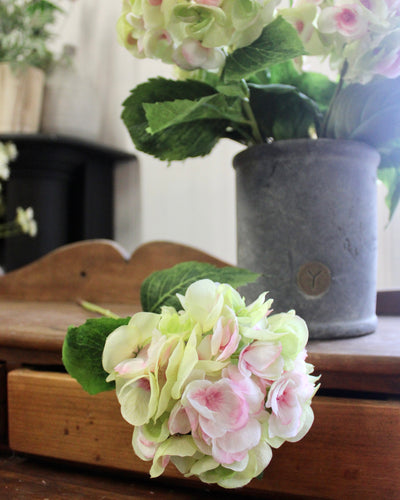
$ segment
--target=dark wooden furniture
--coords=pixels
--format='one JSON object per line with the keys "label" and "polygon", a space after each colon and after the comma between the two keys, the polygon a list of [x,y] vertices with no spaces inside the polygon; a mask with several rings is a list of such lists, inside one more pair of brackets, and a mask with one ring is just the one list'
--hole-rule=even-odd
{"label": "dark wooden furniture", "polygon": [[[132,428],[123,420],[113,391],[89,397],[70,376],[63,372],[61,362],[61,346],[68,326],[81,324],[90,315],[76,303],[81,299],[93,301],[122,315],[131,314],[139,310],[139,290],[141,281],[151,272],[187,260],[205,260],[220,266],[224,263],[191,248],[164,242],[143,245],[129,258],[118,246],[104,240],[70,245],[55,251],[31,265],[0,277],[0,358],[3,362],[3,374],[7,374],[8,392],[1,407],[8,410],[8,427],[3,448],[32,458],[23,458],[21,464],[0,463],[0,475],[9,474],[26,486],[47,474],[49,482],[56,481],[62,493],[72,494],[68,473],[56,463],[74,464],[75,483],[90,489],[98,471],[109,481],[104,487],[99,484],[98,497],[103,499],[101,489],[114,488],[118,499],[124,481],[143,488],[134,498],[148,498],[150,490],[164,499],[172,485],[175,498],[195,498],[206,489],[217,495],[238,495],[264,498],[385,499],[400,499],[400,317],[380,317],[377,333],[359,338],[309,343],[309,361],[315,365],[315,372],[321,375],[321,388],[313,403],[315,422],[308,435],[298,443],[287,443],[274,452],[272,461],[261,480],[254,480],[245,488],[229,494],[217,487],[209,488],[196,480],[185,480],[171,465],[161,480],[146,479],[150,464],[138,460],[131,449]],[[52,460],[49,465],[43,464],[43,458]]]}
{"label": "dark wooden furniture", "polygon": [[377,315],[394,316],[400,316],[400,290],[387,290],[383,291],[379,291],[377,295]]}
{"label": "dark wooden furniture", "polygon": [[11,165],[11,176],[6,184],[7,196],[7,219],[14,219],[16,207],[33,207],[39,230],[35,238],[23,235],[4,241],[3,259],[0,263],[9,271],[29,263],[46,254],[52,250],[68,243],[95,238],[114,238],[113,225],[113,170],[121,162],[136,160],[134,155],[93,142],[74,137],[38,134],[0,134],[0,141],[13,141],[18,149],[18,157]]}

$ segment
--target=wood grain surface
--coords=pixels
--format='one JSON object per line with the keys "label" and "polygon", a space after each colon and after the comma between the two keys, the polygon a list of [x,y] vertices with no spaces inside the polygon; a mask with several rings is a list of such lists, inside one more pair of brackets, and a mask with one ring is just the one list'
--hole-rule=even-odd
{"label": "wood grain surface", "polygon": [[[66,246],[19,270],[0,276],[0,356],[1,364],[0,393],[0,431],[6,439],[5,409],[7,400],[9,445],[13,451],[79,464],[83,471],[88,467],[133,474],[133,484],[138,486],[137,477],[147,478],[149,466],[135,457],[131,446],[132,428],[123,420],[113,391],[93,396],[86,394],[76,381],[62,372],[61,349],[68,326],[81,324],[89,317],[99,316],[83,309],[77,302],[82,299],[96,303],[122,316],[131,315],[140,310],[140,284],[150,273],[189,260],[207,261],[221,267],[225,263],[193,248],[168,242],[155,242],[143,245],[131,257],[116,244],[107,240],[95,240]],[[377,332],[364,337],[320,342],[315,340],[308,344],[309,360],[321,376],[321,393],[332,397],[317,396],[313,404],[316,419],[311,431],[300,443],[287,443],[274,452],[274,457],[262,480],[255,480],[239,494],[275,499],[293,495],[299,498],[348,499],[361,500],[400,499],[400,317],[380,317]],[[126,492],[119,489],[110,497],[111,484],[96,487],[87,473],[70,481],[53,464],[42,470],[0,461],[0,498],[76,498],[80,490],[81,498],[126,498]],[[175,492],[164,488],[156,491],[157,480],[148,480],[144,489],[136,489],[133,498],[148,498],[151,494],[164,498],[198,498],[193,492],[183,493],[183,488],[195,485],[202,495],[207,487],[198,481],[183,481],[173,466],[168,466],[166,477],[175,484],[179,476],[179,487]],[[44,488],[45,469],[49,475],[50,491]],[[210,489],[222,498],[227,493],[215,487]],[[51,490],[55,496],[46,496]]]}
{"label": "wood grain surface", "polygon": [[[400,440],[400,401],[380,401],[316,397],[313,406],[316,418],[310,433],[300,443],[287,443],[274,452],[274,457],[262,480],[253,480],[249,486],[250,490],[340,499],[350,498],[377,499],[400,499]],[[20,369],[10,373],[8,385],[9,411],[9,433],[10,445],[13,450],[83,463],[132,471],[146,475],[149,469],[148,464],[135,457],[131,447],[132,427],[123,420],[113,391],[93,396],[86,394],[78,383],[65,374]],[[168,466],[166,476],[172,478],[181,477],[173,466]]]}
{"label": "wood grain surface", "polygon": [[[244,498],[239,492],[225,491],[214,491],[210,488],[196,489],[183,486],[177,481],[147,480],[136,475],[112,470],[98,469],[85,470],[81,465],[61,463],[54,460],[38,459],[26,456],[4,454],[0,459],[0,499],[5,500],[105,500],[146,500],[150,499],[173,500],[204,500],[205,496],[209,498],[229,499],[230,500]],[[288,498],[279,496],[283,500]]]}
{"label": "wood grain surface", "polygon": [[[322,386],[326,388],[373,392],[387,394],[400,394],[400,317],[380,317],[377,331],[373,335],[351,339],[328,341],[312,341],[308,343],[309,360],[315,367],[315,372],[322,375]],[[44,302],[0,300],[0,359],[7,360],[8,370],[24,364],[35,365],[62,365],[61,352],[63,341],[69,326],[77,326],[85,322],[88,317],[98,317],[98,314],[89,312],[74,302]],[[105,301],[98,304],[122,316],[130,316],[140,310],[139,302],[129,304],[112,304]]]}
{"label": "wood grain surface", "polygon": [[[81,324],[89,317],[99,316],[85,310],[77,304],[79,300],[87,300],[98,304],[122,316],[129,316],[140,310],[140,284],[151,272],[172,266],[182,261],[199,260],[222,266],[227,264],[200,251],[187,246],[166,242],[152,242],[139,247],[130,258],[118,244],[108,240],[94,240],[68,245],[57,250],[30,265],[0,277],[0,359],[6,359],[8,369],[24,364],[61,365],[61,348],[68,326]],[[323,388],[372,392],[388,394],[400,394],[400,317],[379,317],[378,330],[374,334],[352,339],[337,339],[330,341],[313,341],[308,344],[309,361],[315,365],[317,373],[322,374]]]}
{"label": "wood grain surface", "polygon": [[188,246],[166,242],[152,242],[141,246],[130,257],[118,244],[109,240],[89,240],[62,247],[26,266],[6,274],[0,277],[0,300],[55,301],[75,301],[84,299],[88,301],[127,304],[139,303],[141,282],[154,271],[171,267],[181,262],[197,260],[210,263],[220,267],[227,264],[205,253]]}

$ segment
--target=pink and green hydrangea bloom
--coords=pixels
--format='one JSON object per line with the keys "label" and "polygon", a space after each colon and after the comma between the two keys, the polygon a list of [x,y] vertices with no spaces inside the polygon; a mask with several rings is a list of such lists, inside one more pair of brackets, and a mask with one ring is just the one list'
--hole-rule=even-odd
{"label": "pink and green hydrangea bloom", "polygon": [[324,58],[329,58],[332,68],[340,70],[346,60],[350,69],[345,76],[348,81],[366,83],[376,75],[394,78],[400,75],[400,57],[398,47],[400,24],[400,9],[398,0],[296,0],[290,8],[284,0],[124,0],[122,13],[117,26],[120,43],[136,57],[154,58],[188,71],[199,69],[218,71],[223,67],[226,56],[235,50],[249,45],[259,37],[263,29],[280,15],[295,27],[307,53]]}
{"label": "pink and green hydrangea bloom", "polygon": [[207,279],[194,282],[183,296],[178,296],[182,305],[181,312],[169,307],[163,307],[160,314],[139,313],[132,318],[128,325],[117,328],[108,338],[103,353],[103,367],[109,374],[108,379],[116,381],[116,393],[121,406],[121,414],[134,428],[132,443],[135,453],[143,460],[154,461],[150,472],[153,478],[163,473],[167,464],[171,462],[186,476],[197,475],[202,481],[230,488],[243,486],[261,473],[270,462],[273,448],[279,446],[285,441],[296,441],[305,435],[314,420],[311,405],[317,379],[311,375],[312,366],[305,362],[308,334],[305,322],[292,311],[288,313],[271,314],[272,299],[266,300],[265,293],[248,306],[238,292],[228,285],[215,283]]}

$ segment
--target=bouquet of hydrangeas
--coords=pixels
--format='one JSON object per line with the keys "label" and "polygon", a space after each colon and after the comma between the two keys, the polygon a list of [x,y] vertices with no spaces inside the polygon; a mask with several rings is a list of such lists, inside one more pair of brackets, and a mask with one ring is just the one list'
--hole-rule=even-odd
{"label": "bouquet of hydrangeas", "polygon": [[[177,0],[173,1],[159,0],[124,0],[118,28],[121,43],[136,56],[159,59],[166,63],[172,63],[186,70],[202,69],[219,71],[223,68],[226,58],[236,50],[250,45],[260,37],[265,27],[270,26],[280,17],[290,23],[296,31],[308,55],[328,56],[332,67],[340,71],[346,62],[347,67],[344,76],[347,80],[368,82],[375,74],[392,78],[400,75],[399,45],[400,41],[399,20],[400,1],[396,0],[371,1],[311,0],[296,0],[290,8],[284,8],[282,0]],[[295,42],[295,33],[281,24],[282,33],[286,29],[291,38],[292,50],[302,55],[301,45]],[[274,42],[273,46],[278,57],[282,59],[284,48],[289,48],[288,42],[281,50]],[[293,55],[288,52],[286,57]]]}
{"label": "bouquet of hydrangeas", "polygon": [[8,221],[5,220],[6,212],[6,205],[2,182],[8,180],[10,174],[9,163],[17,158],[17,150],[14,144],[10,142],[6,143],[0,142],[0,238],[5,238],[25,233],[33,237],[37,235],[37,224],[34,218],[34,213],[32,207],[25,209],[21,207],[17,207],[14,220]]}
{"label": "bouquet of hydrangeas", "polygon": [[[282,0],[124,0],[122,14],[118,23],[119,40],[135,57],[157,59],[178,67],[177,80],[155,78],[137,86],[124,104],[123,118],[137,149],[164,160],[176,160],[208,154],[220,138],[228,137],[246,145],[290,138],[340,138],[363,141],[378,149],[381,155],[379,176],[389,188],[388,203],[392,214],[400,196],[400,50],[400,0],[297,0],[289,7]],[[328,61],[337,78],[331,81],[326,75],[305,70],[305,55]]]}
{"label": "bouquet of hydrangeas", "polygon": [[[313,367],[305,361],[308,330],[304,321],[293,312],[271,314],[272,299],[265,301],[265,293],[249,306],[232,286],[201,278],[191,284],[183,295],[178,294],[181,310],[165,304],[159,313],[146,311],[138,313],[105,335],[102,362],[108,383],[114,383],[123,418],[134,427],[132,444],[137,456],[144,460],[153,461],[150,473],[153,478],[162,474],[170,461],[186,476],[196,475],[205,483],[215,483],[228,488],[240,487],[262,473],[272,459],[272,450],[286,441],[297,442],[308,432],[314,420],[310,402],[317,389],[315,385],[317,378],[311,375]],[[82,354],[89,346],[93,350],[95,330],[101,330],[91,322],[82,330],[73,328],[68,332],[63,351],[63,360],[69,372],[88,389],[94,389],[87,379],[88,371],[96,371],[87,364],[88,355]]]}

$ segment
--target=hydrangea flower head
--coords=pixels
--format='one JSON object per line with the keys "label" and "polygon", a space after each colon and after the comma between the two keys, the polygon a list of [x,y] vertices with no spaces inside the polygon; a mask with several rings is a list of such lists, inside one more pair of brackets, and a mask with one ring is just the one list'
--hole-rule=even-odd
{"label": "hydrangea flower head", "polygon": [[267,466],[272,456],[272,446],[280,445],[285,440],[295,441],[303,437],[310,427],[313,419],[311,401],[315,391],[316,378],[310,375],[310,366],[305,361],[305,348],[308,337],[305,322],[293,313],[271,314],[271,300],[265,300],[265,293],[249,306],[231,286],[204,279],[194,283],[187,288],[185,295],[178,296],[183,308],[180,312],[170,307],[163,307],[160,314],[139,313],[132,318],[128,325],[117,328],[107,339],[103,353],[103,367],[109,374],[108,379],[116,381],[116,391],[123,416],[134,428],[132,446],[140,459],[153,461],[150,473],[154,477],[162,473],[170,461],[186,476],[196,475],[203,481],[231,488],[245,485]]}

